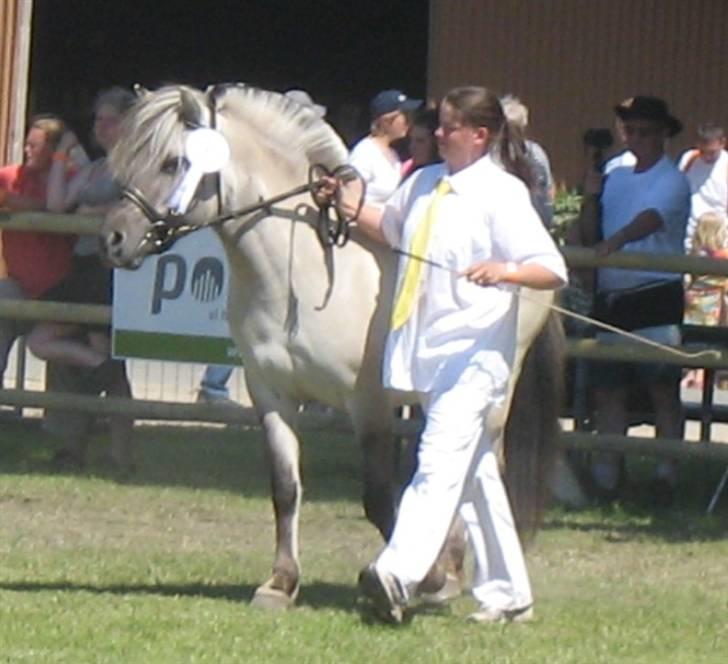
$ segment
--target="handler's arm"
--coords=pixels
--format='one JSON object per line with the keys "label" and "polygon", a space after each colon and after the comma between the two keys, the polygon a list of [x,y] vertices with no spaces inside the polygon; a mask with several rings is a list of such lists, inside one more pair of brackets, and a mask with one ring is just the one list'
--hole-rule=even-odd
{"label": "handler's arm", "polygon": [[383,209],[379,207],[370,205],[363,205],[356,222],[357,227],[363,231],[370,238],[382,244],[388,244],[382,230],[382,223]]}
{"label": "handler's arm", "polygon": [[565,280],[548,268],[538,263],[527,263],[517,264],[512,262],[490,261],[482,261],[471,266],[461,274],[469,280],[483,286],[490,286],[502,283],[511,284],[540,290],[555,289],[559,288],[565,284]]}

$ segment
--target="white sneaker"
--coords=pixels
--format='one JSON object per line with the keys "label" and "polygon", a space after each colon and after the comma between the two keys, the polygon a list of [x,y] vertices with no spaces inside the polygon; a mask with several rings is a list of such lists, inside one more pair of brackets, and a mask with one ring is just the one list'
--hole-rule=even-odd
{"label": "white sneaker", "polygon": [[478,611],[473,613],[468,616],[468,621],[476,623],[486,623],[495,624],[528,622],[533,619],[533,609],[532,604],[518,609],[500,609],[489,607],[482,607]]}

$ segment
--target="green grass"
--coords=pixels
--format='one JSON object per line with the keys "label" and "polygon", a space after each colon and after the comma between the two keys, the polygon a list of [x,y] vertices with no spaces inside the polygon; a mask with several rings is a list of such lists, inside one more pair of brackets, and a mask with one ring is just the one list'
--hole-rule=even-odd
{"label": "green grass", "polygon": [[[273,527],[263,451],[257,431],[152,427],[138,430],[140,465],[137,475],[123,482],[104,467],[102,436],[93,449],[89,472],[59,475],[51,468],[52,444],[39,430],[3,422],[0,447],[0,662],[506,662],[724,662],[728,651],[728,494],[713,517],[702,516],[705,504],[723,469],[695,465],[684,467],[680,499],[674,510],[657,512],[636,497],[631,503],[574,512],[553,509],[528,557],[537,599],[537,619],[529,625],[494,627],[469,625],[463,620],[474,604],[465,596],[443,612],[417,613],[410,625],[397,629],[370,624],[357,613],[354,579],[380,546],[375,530],[364,520],[359,502],[358,453],[350,441],[330,434],[306,442],[303,458],[306,487],[301,533],[304,581],[297,609],[276,614],[252,609],[247,603],[256,585],[267,577],[272,557]],[[636,462],[633,473],[647,472],[645,462]]]}

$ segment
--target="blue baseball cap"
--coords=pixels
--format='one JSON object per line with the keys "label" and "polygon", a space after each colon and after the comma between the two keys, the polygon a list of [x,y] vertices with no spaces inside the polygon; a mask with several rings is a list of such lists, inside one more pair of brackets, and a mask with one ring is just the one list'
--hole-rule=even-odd
{"label": "blue baseball cap", "polygon": [[415,110],[422,105],[423,101],[418,99],[410,99],[401,90],[392,89],[379,92],[370,102],[369,108],[371,119],[373,120],[385,114],[397,111],[407,112]]}

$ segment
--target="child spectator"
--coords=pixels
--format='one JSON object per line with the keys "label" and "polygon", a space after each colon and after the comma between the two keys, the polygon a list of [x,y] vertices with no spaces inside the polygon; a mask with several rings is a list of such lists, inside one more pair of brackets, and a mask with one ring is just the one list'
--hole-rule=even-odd
{"label": "child spectator", "polygon": [[[726,325],[726,311],[725,290],[728,283],[727,277],[712,275],[688,275],[687,280],[685,317],[684,322],[688,324],[710,326]],[[725,216],[717,212],[705,212],[698,218],[692,238],[691,254],[711,258],[728,258],[728,249],[725,248],[727,232]]]}
{"label": "child spectator", "polygon": [[[728,278],[718,275],[686,275],[686,282],[684,323],[692,325],[711,326],[725,326],[728,321],[726,306],[726,290]],[[703,213],[697,220],[691,239],[691,255],[720,259],[728,259],[728,249],[726,249],[726,240],[728,232],[724,215],[715,211]],[[702,370],[693,369],[688,371],[682,383],[687,387],[702,387]]]}

